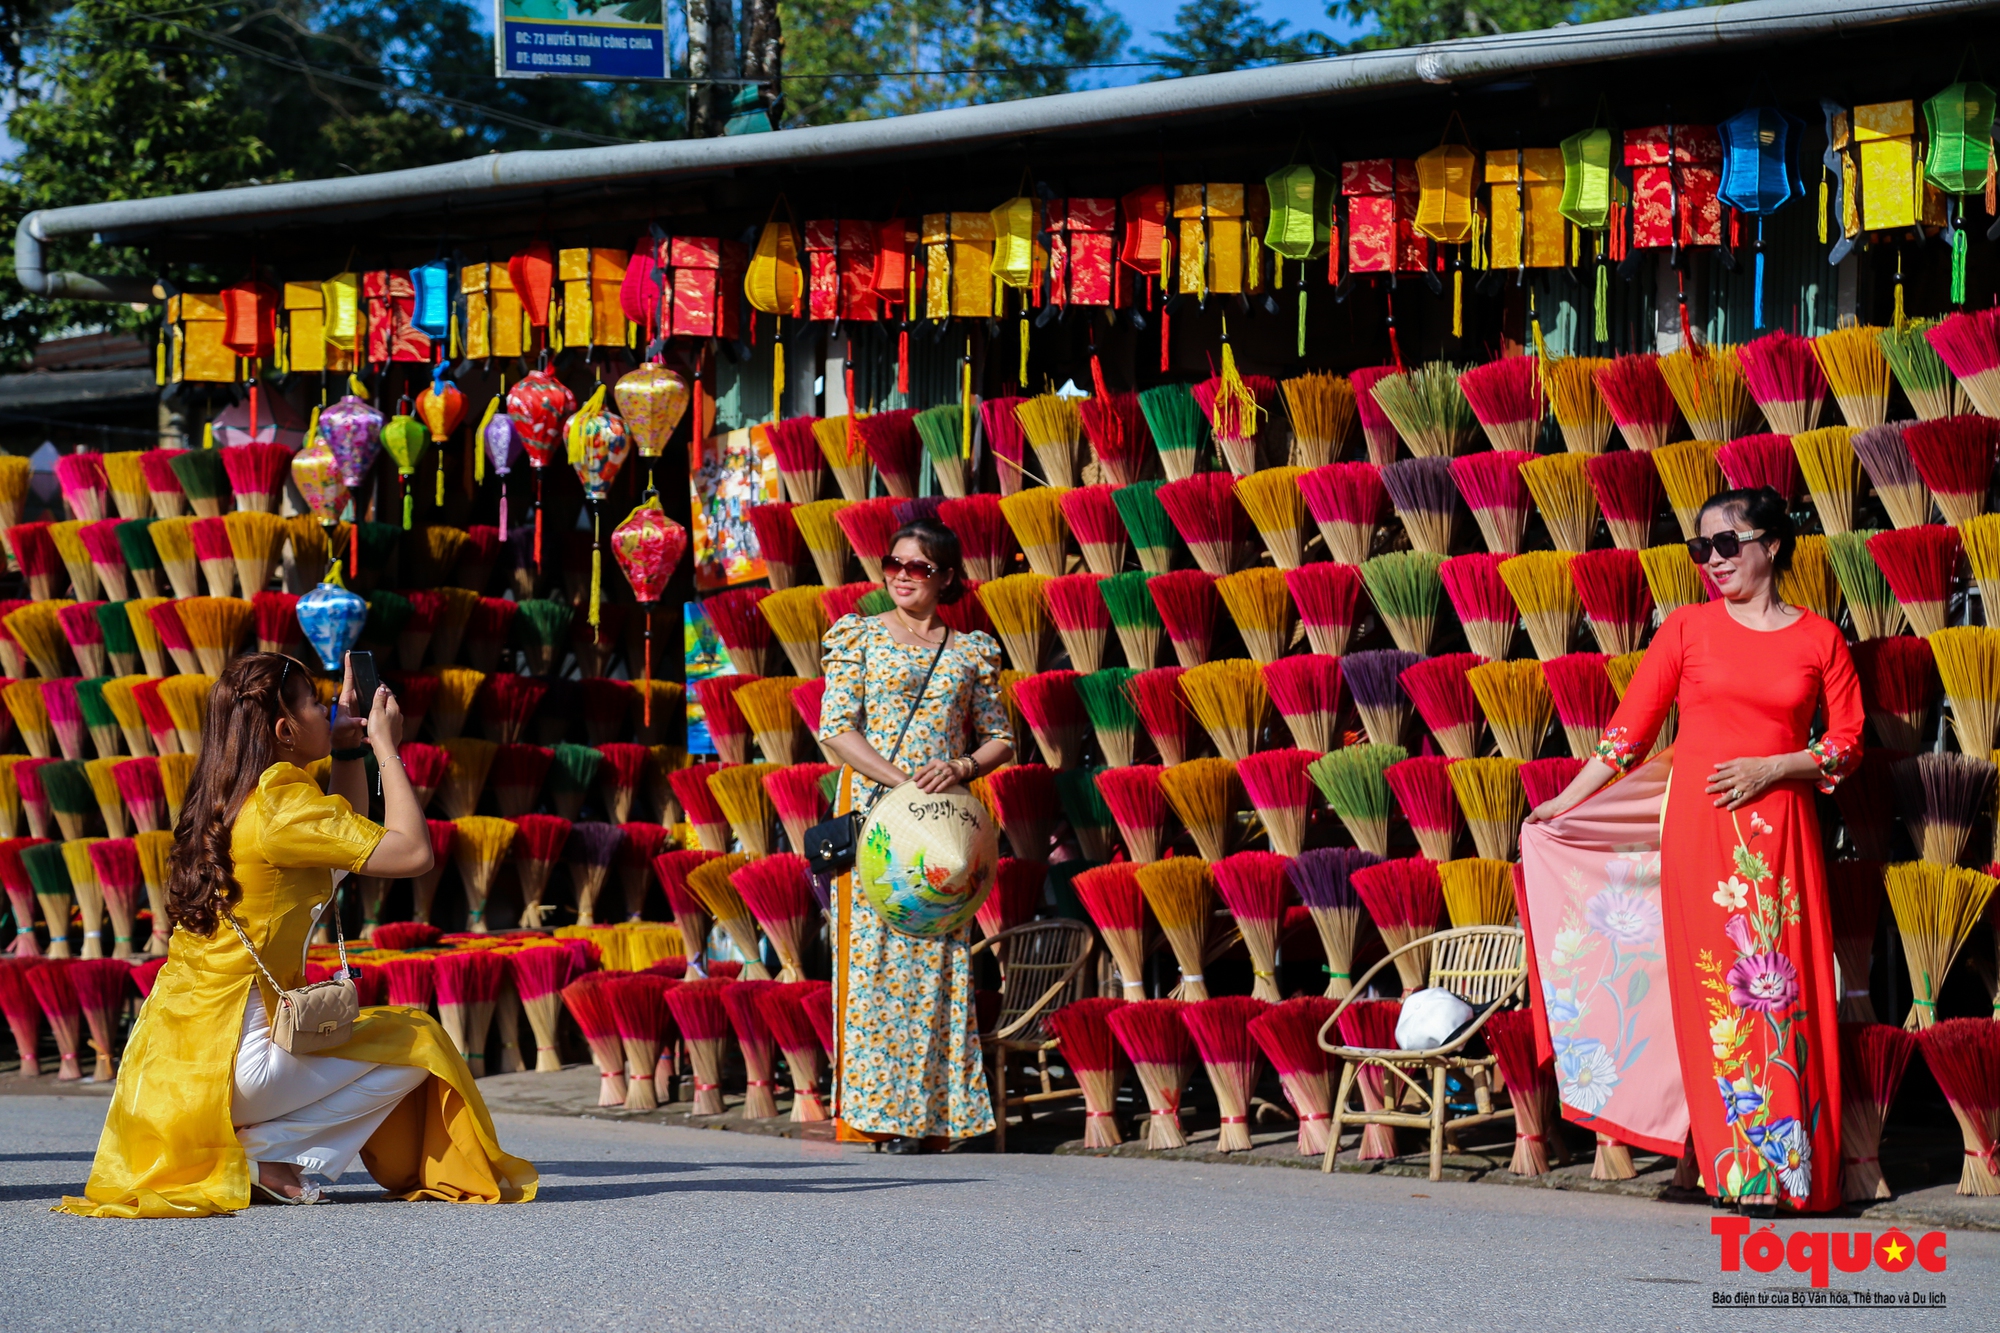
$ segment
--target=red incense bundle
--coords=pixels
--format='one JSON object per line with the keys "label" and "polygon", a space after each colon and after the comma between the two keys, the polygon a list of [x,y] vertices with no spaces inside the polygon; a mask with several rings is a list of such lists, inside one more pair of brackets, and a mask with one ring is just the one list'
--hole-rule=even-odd
{"label": "red incense bundle", "polygon": [[968,579],[966,583],[966,595],[950,605],[940,605],[937,609],[939,617],[958,634],[977,632],[999,637],[995,626],[978,594],[979,582]]}
{"label": "red incense bundle", "polygon": [[1981,415],[2000,418],[2000,331],[1989,309],[1967,313],[1954,313],[1925,331],[1926,339]]}
{"label": "red incense bundle", "polygon": [[1859,1203],[1894,1197],[1880,1170],[1879,1150],[1883,1127],[1911,1058],[1918,1046],[1918,1037],[1901,1029],[1880,1023],[1843,1021],[1840,1025],[1842,1191],[1844,1202]]}
{"label": "red incense bundle", "polygon": [[1082,762],[1085,735],[1089,730],[1089,718],[1076,688],[1080,672],[1056,670],[1025,676],[1014,683],[1015,700],[1029,726],[1044,761],[1049,768],[1060,771],[1076,767]]}
{"label": "red incense bundle", "polygon": [[1863,641],[1853,646],[1852,656],[1861,688],[1864,711],[1880,743],[1892,750],[1912,752],[1927,748],[1926,726],[1943,687],[1930,641],[1912,636],[1900,635]]}
{"label": "red incense bundle", "polygon": [[107,473],[101,453],[76,453],[62,455],[56,458],[53,469],[65,504],[72,518],[92,522],[103,520],[109,486]]}
{"label": "red incense bundle", "polygon": [[304,643],[304,635],[296,614],[298,595],[264,589],[251,598],[258,651],[269,653],[288,653],[295,645]]}
{"label": "red incense bundle", "polygon": [[781,984],[771,980],[749,980],[731,983],[721,993],[722,1003],[738,1042],[746,1073],[746,1091],[742,1114],[745,1119],[766,1119],[776,1116],[775,1042],[763,1019],[759,1000]]}
{"label": "red incense bundle", "polygon": [[773,422],[765,427],[765,436],[771,446],[784,488],[792,503],[799,504],[810,503],[818,498],[826,460],[812,430],[820,418],[803,416]]}
{"label": "red incense bundle", "polygon": [[418,1009],[429,1009],[435,994],[435,959],[429,955],[388,959],[380,964],[386,988],[387,1003]]}
{"label": "red incense bundle", "polygon": [[1613,548],[1581,552],[1572,557],[1568,567],[1592,632],[1602,652],[1610,657],[1638,651],[1652,624],[1654,604],[1640,556],[1630,549]]}
{"label": "red incense bundle", "polygon": [[160,679],[150,679],[133,682],[133,695],[154,748],[161,755],[180,754],[181,750],[178,733],[171,715],[159,693]]}
{"label": "red incense bundle", "polygon": [[542,902],[551,868],[560,860],[574,828],[571,822],[558,816],[523,813],[511,817],[517,828],[513,849],[523,901],[521,924],[526,929],[541,929],[543,912],[549,910]]}
{"label": "red incense bundle", "polygon": [[1774,431],[1787,437],[1816,429],[1829,386],[1814,351],[1812,340],[1780,329],[1738,347],[1737,354],[1748,390]]}
{"label": "red incense bundle", "polygon": [[1124,690],[1164,765],[1173,766],[1184,762],[1192,752],[1192,716],[1181,695],[1179,682],[1186,669],[1181,667],[1162,667],[1139,672],[1126,679]]}
{"label": "red incense bundle", "polygon": [[1376,401],[1373,392],[1375,386],[1380,380],[1403,373],[1401,367],[1395,365],[1355,368],[1348,377],[1355,395],[1356,406],[1371,464],[1379,469],[1396,461],[1398,437],[1394,424]]}
{"label": "red incense bundle", "polygon": [[1534,1015],[1532,1010],[1518,1009],[1491,1014],[1482,1030],[1495,1056],[1514,1111],[1516,1137],[1510,1172],[1520,1177],[1540,1176],[1549,1170],[1548,1141],[1558,1127],[1560,1111],[1553,1061],[1538,1057]]}
{"label": "red incense bundle", "polygon": [[730,882],[768,938],[781,963],[780,982],[791,982],[804,979],[804,951],[808,930],[820,915],[819,902],[813,892],[809,867],[803,856],[791,853],[779,853],[753,861],[730,874]]}
{"label": "red incense bundle", "polygon": [[1646,453],[1666,443],[1678,411],[1669,386],[1659,368],[1659,357],[1653,353],[1621,355],[1595,370],[1592,377],[1629,449]]}
{"label": "red incense bundle", "polygon": [[618,850],[616,863],[619,872],[626,920],[641,921],[653,878],[653,861],[668,836],[666,829],[660,824],[642,821],[625,821],[618,825],[623,836]]}
{"label": "red incense bundle", "polygon": [[830,808],[822,786],[822,779],[839,771],[838,766],[822,763],[802,763],[788,766],[764,775],[763,782],[792,848],[803,848],[806,831],[829,816]]}
{"label": "red incense bundle", "polygon": [[45,965],[40,959],[0,959],[0,1013],[4,1013],[16,1046],[19,1059],[18,1078],[34,1078],[40,1075],[38,1052],[43,1014],[38,999],[27,981],[31,972]]}
{"label": "red incense bundle", "polygon": [[[958,499],[948,499],[939,506],[939,520],[958,537],[968,576],[983,582],[1006,575],[1020,549],[1018,540],[1003,514],[998,497],[990,494],[974,494]],[[1014,493],[1006,489],[1003,475],[1003,494]]]}
{"label": "red incense bundle", "polygon": [[[1352,1049],[1367,1050],[1396,1050],[1395,1027],[1400,1015],[1401,1002],[1392,1000],[1354,1002],[1340,1015],[1337,1025],[1340,1043]],[[1359,1160],[1389,1159],[1398,1156],[1394,1126],[1380,1124],[1362,1125],[1357,1156]],[[1388,1109],[1386,1071],[1373,1065],[1357,1068],[1355,1083],[1361,1093],[1364,1110],[1374,1112]]]}
{"label": "red incense bundle", "polygon": [[85,601],[59,607],[56,612],[57,622],[84,677],[100,677],[106,674],[106,651],[102,628],[96,613],[105,603],[98,601]]}
{"label": "red incense bundle", "polygon": [[1389,765],[1382,773],[1398,806],[1416,838],[1423,856],[1435,862],[1451,860],[1463,823],[1455,791],[1446,775],[1451,759],[1428,755],[1405,759]]}
{"label": "red incense bundle", "polygon": [[1161,485],[1156,496],[1201,570],[1217,578],[1248,566],[1255,554],[1255,530],[1248,515],[1234,495],[1235,478],[1227,472],[1205,473]]}
{"label": "red incense bundle", "polygon": [[1446,654],[1421,660],[1403,670],[1398,679],[1442,751],[1452,758],[1471,758],[1477,755],[1479,736],[1485,719],[1465,673],[1488,660],[1478,653]]}
{"label": "red incense bundle", "polygon": [[1320,1157],[1327,1150],[1331,1115],[1331,1087],[1338,1060],[1319,1046],[1318,1033],[1338,1007],[1338,1001],[1318,996],[1299,996],[1271,1006],[1249,1021],[1248,1032],[1277,1072],[1283,1090],[1299,1122],[1298,1149],[1301,1156]]}
{"label": "red incense bundle", "polygon": [[922,440],[915,424],[915,410],[897,409],[854,418],[853,428],[891,497],[906,499],[915,496],[922,451]]}
{"label": "red incense bundle", "polygon": [[557,1040],[557,1022],[561,1007],[561,992],[576,973],[575,957],[568,949],[552,947],[531,947],[516,951],[507,958],[511,980],[522,1005],[528,1015],[537,1043],[536,1072],[560,1072],[562,1065]]}
{"label": "red incense bundle", "polygon": [[1754,488],[1768,486],[1795,505],[1804,490],[1802,472],[1788,434],[1753,434],[1742,436],[1721,446],[1715,457],[1728,485],[1733,488]]}
{"label": "red incense bundle", "polygon": [[435,959],[433,970],[440,1024],[476,1077],[486,1074],[486,1050],[489,1031],[508,972],[506,959],[489,950],[479,949],[443,953]]}
{"label": "red incense bundle", "polygon": [[87,729],[76,689],[78,678],[66,677],[39,682],[46,716],[64,760],[81,760],[85,757],[84,742]]}
{"label": "red incense bundle", "polygon": [[126,960],[132,957],[139,902],[145,886],[136,845],[131,838],[105,838],[88,843],[88,856],[109,916],[113,924],[114,946],[111,956],[112,960]]}
{"label": "red incense bundle", "polygon": [[131,587],[126,560],[116,531],[123,520],[107,519],[85,525],[78,530],[78,535],[88,554],[92,567],[102,586],[107,600],[122,601],[131,597]]}
{"label": "red incense bundle", "polygon": [[1252,996],[1256,1001],[1274,1003],[1281,999],[1277,973],[1277,952],[1290,891],[1285,871],[1292,858],[1271,852],[1243,851],[1217,861],[1212,866],[1216,891],[1236,922],[1251,962],[1253,978]]}
{"label": "red incense bundle", "polygon": [[1285,857],[1294,857],[1303,852],[1308,812],[1316,790],[1306,770],[1319,754],[1310,750],[1286,748],[1254,752],[1237,761],[1236,772],[1250,801],[1263,823],[1273,851]]}
{"label": "red incense bundle", "polygon": [[1159,860],[1167,845],[1170,809],[1160,782],[1161,768],[1146,764],[1107,769],[1097,775],[1097,788],[1119,829],[1128,856],[1135,865]]}
{"label": "red incense bundle", "polygon": [[1928,524],[1881,532],[1867,539],[1867,548],[1916,634],[1926,637],[1946,627],[1950,596],[1962,547],[1956,527]]}
{"label": "red incense bundle", "polygon": [[1120,861],[1081,872],[1071,881],[1078,898],[1102,937],[1119,975],[1124,996],[1128,1001],[1145,998],[1144,971],[1148,911],[1133,861]]}
{"label": "red incense bundle", "polygon": [[824,678],[807,681],[791,690],[792,705],[808,731],[817,737],[820,727],[821,702],[827,685]]}
{"label": "red incense bundle", "polygon": [[624,1106],[628,1094],[623,1043],[612,998],[613,978],[607,974],[593,973],[577,978],[561,990],[562,1000],[585,1038],[600,1076],[599,1107]]}
{"label": "red incense bundle", "polygon": [[671,989],[666,998],[675,1023],[686,1043],[694,1070],[694,1095],[692,1115],[720,1115],[726,1108],[720,1086],[723,1051],[730,1034],[729,1016],[722,995],[731,986],[741,983],[707,979],[691,979]]}
{"label": "red incense bundle", "polygon": [[502,674],[488,677],[480,694],[481,714],[486,737],[503,745],[519,743],[529,723],[548,691],[548,684],[529,676]]}
{"label": "red incense bundle", "polygon": [[1297,748],[1319,754],[1335,748],[1338,737],[1335,730],[1341,702],[1340,658],[1318,652],[1283,658],[1262,666],[1262,674],[1268,697],[1286,723]]}
{"label": "red incense bundle", "polygon": [[1062,496],[1059,503],[1064,520],[1079,543],[1085,566],[1096,575],[1107,576],[1121,572],[1130,549],[1130,538],[1112,498],[1114,488],[1108,484],[1073,488]]}
{"label": "red incense bundle", "polygon": [[377,948],[394,952],[424,949],[438,944],[443,932],[429,923],[420,921],[382,923],[377,926],[372,941]]}
{"label": "red incense bundle", "polygon": [[1497,661],[1506,659],[1521,616],[1511,593],[1497,568],[1506,557],[1492,553],[1476,553],[1449,558],[1439,566],[1439,577],[1473,651],[1486,659]]}
{"label": "red incense bundle", "polygon": [[2000,1024],[1987,1019],[1960,1018],[1941,1021],[1917,1033],[1926,1063],[1948,1101],[1961,1129],[1964,1145],[1963,1166],[1957,1194],[1984,1197],[2000,1195]]}
{"label": "red incense bundle", "polygon": [[612,742],[596,746],[602,758],[598,779],[600,794],[609,817],[613,822],[624,823],[631,819],[633,804],[640,786],[644,779],[649,755],[645,746],[632,743]]}
{"label": "red incense bundle", "polygon": [[1307,472],[1299,481],[1302,496],[1325,542],[1330,559],[1343,565],[1358,565],[1370,557],[1376,532],[1388,510],[1388,495],[1375,464],[1358,462],[1333,464]]}
{"label": "red incense bundle", "polygon": [[711,921],[706,907],[687,882],[687,873],[723,853],[688,849],[660,853],[653,859],[653,869],[662,886],[672,917],[681,934],[691,975],[702,975]]}
{"label": "red incense bundle", "polygon": [[17,523],[6,529],[5,534],[13,556],[13,563],[27,579],[31,602],[48,601],[68,575],[50,531],[51,522],[44,521]]}
{"label": "red incense bundle", "polygon": [[1618,451],[1591,456],[1586,463],[1587,475],[1616,547],[1635,552],[1649,546],[1654,519],[1665,505],[1665,495],[1656,466],[1648,452]]}
{"label": "red incense bundle", "polygon": [[[1436,863],[1422,856],[1387,861],[1352,871],[1351,883],[1390,951],[1433,934],[1443,913],[1443,894]],[[1396,965],[1406,996],[1427,985],[1430,957],[1427,945],[1396,957]]]}
{"label": "red incense bundle", "polygon": [[[1013,857],[1001,857],[998,863],[993,887],[978,909],[975,917],[983,938],[989,939],[1035,918],[1043,903],[1048,873],[1047,862]],[[1001,956],[1003,973],[1005,965],[1003,952]]]}
{"label": "red incense bundle", "polygon": [[1917,470],[1934,497],[1947,523],[1961,525],[1985,513],[1987,496],[2000,446],[2000,421],[1977,415],[1962,415],[1907,424],[1902,439]]}
{"label": "red incense bundle", "polygon": [[1544,677],[1573,756],[1579,760],[1589,760],[1619,704],[1606,669],[1606,654],[1573,653],[1542,662]]}
{"label": "red incense bundle", "polygon": [[1145,476],[1147,459],[1155,452],[1151,432],[1146,422],[1136,393],[1108,393],[1099,375],[1094,395],[1078,403],[1079,419],[1086,438],[1101,468],[1116,487],[1131,484]]}
{"label": "red incense bundle", "polygon": [[898,501],[892,497],[879,497],[847,505],[835,514],[836,520],[860,562],[868,579],[878,584],[883,580],[882,560],[890,554],[893,535],[900,525],[895,512]]}
{"label": "red incense bundle", "polygon": [[512,744],[497,747],[487,777],[502,818],[512,819],[526,815],[536,804],[553,757],[552,750],[532,745]]}
{"label": "red incense bundle", "polygon": [[1463,456],[1450,460],[1450,473],[1467,507],[1472,511],[1489,552],[1511,555],[1521,552],[1531,498],[1519,468],[1536,457],[1530,450],[1499,450]]}
{"label": "red incense bundle", "polygon": [[417,742],[405,742],[399,752],[399,757],[418,799],[420,807],[428,805],[431,797],[444,777],[450,761],[450,753],[438,746]]}
{"label": "red incense bundle", "polygon": [[68,965],[68,976],[76,996],[79,1011],[91,1034],[90,1042],[95,1054],[95,1063],[90,1079],[94,1082],[108,1082],[114,1077],[112,1051],[118,1016],[132,988],[130,964],[118,958],[82,959]]}
{"label": "red incense bundle", "polygon": [[154,513],[160,517],[167,518],[180,516],[186,513],[186,496],[170,462],[181,450],[155,449],[143,452],[140,457],[141,468]]}
{"label": "red incense bundle", "polygon": [[658,973],[639,972],[611,977],[601,984],[608,997],[628,1079],[622,1106],[630,1110],[653,1110],[660,1104],[656,1074],[672,1023],[665,996],[674,983]]}
{"label": "red incense bundle", "polygon": [[734,699],[737,690],[763,678],[746,674],[725,674],[694,681],[692,687],[711,741],[725,764],[741,764],[749,762],[751,728]]}
{"label": "red incense bundle", "polygon": [[792,505],[783,501],[747,506],[745,512],[757,539],[757,555],[763,560],[773,590],[781,590],[800,584],[800,571],[809,568],[811,557],[792,514]]}
{"label": "red incense bundle", "polygon": [[[762,671],[773,645],[771,625],[756,606],[769,592],[763,588],[743,588],[718,593],[703,600],[700,607],[722,643],[733,668],[737,673],[753,677]],[[875,572],[879,580],[879,563]]]}
{"label": "red incense bundle", "polygon": [[1467,368],[1458,375],[1458,384],[1495,451],[1533,451],[1537,435],[1543,396],[1537,358],[1517,354]]}
{"label": "red incense bundle", "polygon": [[1063,820],[1054,771],[1046,766],[1031,763],[1013,765],[995,772],[986,779],[996,810],[996,815],[1015,857],[1033,860],[1046,860],[1055,828]]}
{"label": "red incense bundle", "polygon": [[1106,575],[1101,572],[1087,572],[1047,579],[1040,587],[1051,620],[1055,625],[1075,672],[1086,674],[1102,669],[1105,648],[1112,626],[1110,612],[1098,585]]}
{"label": "red incense bundle", "polygon": [[1183,1001],[1167,999],[1132,1001],[1106,1013],[1106,1023],[1137,1072],[1151,1108],[1145,1146],[1154,1150],[1186,1147],[1187,1141],[1179,1117],[1191,1046],[1188,1027],[1182,1022]]}
{"label": "red incense bundle", "polygon": [[190,523],[188,531],[209,595],[217,597],[233,596],[237,580],[234,550],[226,521],[220,516],[197,518]]}
{"label": "red incense bundle", "polygon": [[770,983],[753,992],[758,1017],[778,1050],[782,1052],[791,1076],[793,1097],[789,1119],[795,1123],[825,1122],[830,1117],[817,1087],[825,1071],[825,1055],[805,1003],[806,994],[825,983],[799,982],[787,984]]}
{"label": "red incense bundle", "polygon": [[1247,1025],[1269,1007],[1263,1000],[1253,997],[1229,996],[1189,1003],[1180,1013],[1202,1058],[1220,1111],[1220,1130],[1215,1149],[1220,1152],[1248,1151],[1253,1145],[1249,1128],[1250,1101],[1259,1077],[1261,1055]]}
{"label": "red incense bundle", "polygon": [[235,500],[237,511],[277,513],[280,494],[289,475],[294,452],[290,446],[280,443],[259,441],[241,445],[224,446],[217,450]]}
{"label": "red incense bundle", "polygon": [[1123,1081],[1125,1060],[1108,1022],[1108,1016],[1125,1002],[1117,999],[1089,997],[1066,1004],[1050,1016],[1050,1026],[1056,1036],[1063,1060],[1075,1074],[1085,1099],[1085,1125],[1083,1145],[1086,1149],[1115,1147],[1123,1141],[1115,1117],[1116,1096]]}
{"label": "red incense bundle", "polygon": [[404,720],[404,735],[413,737],[420,732],[441,691],[442,683],[438,677],[429,673],[399,672],[385,673],[385,678],[395,690]]}

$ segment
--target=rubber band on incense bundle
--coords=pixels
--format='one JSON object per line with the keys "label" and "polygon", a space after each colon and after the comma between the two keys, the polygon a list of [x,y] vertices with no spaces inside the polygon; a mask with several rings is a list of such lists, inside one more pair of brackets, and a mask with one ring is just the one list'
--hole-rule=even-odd
{"label": "rubber band on incense bundle", "polygon": [[600,384],[582,409],[573,414],[566,426],[567,458],[582,484],[592,523],[591,587],[588,622],[593,628],[599,624],[602,592],[602,558],[601,507],[630,449],[628,428],[622,418],[604,408],[607,387]]}
{"label": "rubber band on incense bundle", "polygon": [[535,475],[536,492],[534,514],[533,559],[538,570],[542,562],[543,517],[542,512],[542,474],[560,437],[563,424],[576,409],[574,395],[545,367],[538,367],[516,384],[506,395],[507,414],[512,421]]}
{"label": "rubber band on incense bundle", "polygon": [[633,510],[611,535],[612,551],[639,601],[644,618],[643,659],[644,726],[651,727],[652,694],[650,670],[653,610],[686,552],[689,538],[684,527],[666,515],[656,494]]}

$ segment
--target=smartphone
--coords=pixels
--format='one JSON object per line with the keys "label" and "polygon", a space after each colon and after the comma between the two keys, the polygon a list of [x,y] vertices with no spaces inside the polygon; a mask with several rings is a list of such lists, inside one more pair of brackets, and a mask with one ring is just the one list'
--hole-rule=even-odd
{"label": "smartphone", "polygon": [[352,675],[355,690],[356,704],[353,715],[365,718],[371,713],[374,699],[381,683],[372,651],[353,651],[348,654],[348,662]]}

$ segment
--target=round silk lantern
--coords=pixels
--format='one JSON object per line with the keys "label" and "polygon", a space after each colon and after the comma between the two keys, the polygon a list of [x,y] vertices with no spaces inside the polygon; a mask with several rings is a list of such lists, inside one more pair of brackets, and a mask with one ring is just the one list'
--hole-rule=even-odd
{"label": "round silk lantern", "polygon": [[955,932],[972,919],[993,886],[998,858],[998,833],[982,802],[961,787],[930,795],[911,781],[887,793],[873,808],[860,835],[855,870],[866,898],[882,922],[902,934],[931,940]]}
{"label": "round silk lantern", "polygon": [[292,479],[313,515],[324,525],[330,528],[337,523],[349,499],[349,491],[342,478],[340,468],[331,451],[323,440],[315,440],[294,456],[291,466]]}
{"label": "round silk lantern", "polygon": [[452,380],[444,378],[444,368],[441,364],[434,368],[432,384],[418,395],[415,405],[416,412],[430,433],[432,443],[441,451],[436,476],[436,502],[441,508],[445,499],[444,461],[441,452],[444,444],[464,420],[467,409],[465,397]]}
{"label": "round silk lantern", "polygon": [[379,453],[384,419],[381,413],[362,398],[350,393],[318,414],[318,436],[328,447],[337,463],[344,483],[350,491],[358,487]]}
{"label": "round silk lantern", "polygon": [[306,638],[318,654],[325,668],[330,671],[340,671],[345,654],[357,640],[367,617],[367,604],[360,596],[333,583],[322,583],[299,599],[296,614]]}
{"label": "round silk lantern", "polygon": [[573,393],[545,368],[536,368],[507,392],[507,409],[535,475],[536,487],[533,558],[538,569],[542,558],[542,472],[562,435],[563,424],[577,408]]}
{"label": "round silk lantern", "polygon": [[600,384],[582,409],[572,416],[566,428],[568,461],[582,482],[591,515],[593,540],[591,588],[588,623],[594,627],[600,623],[601,589],[601,557],[600,506],[630,449],[625,422],[604,408],[606,387]]}
{"label": "round silk lantern", "polygon": [[425,426],[414,417],[399,413],[382,428],[382,445],[397,466],[403,494],[403,513],[405,530],[411,529],[413,517],[413,498],[410,487],[411,479],[416,468],[429,444],[429,434]]}
{"label": "round silk lantern", "polygon": [[510,416],[498,410],[501,399],[497,396],[490,400],[480,427],[476,456],[478,479],[483,481],[485,463],[490,461],[501,482],[499,504],[499,529],[504,539],[508,531],[508,480],[513,464],[521,457],[523,450],[519,432]]}
{"label": "round silk lantern", "polygon": [[[650,497],[615,528],[610,541],[613,552],[644,613],[644,646],[643,679],[650,685],[651,615],[688,548],[689,538],[686,528],[666,515],[657,497]],[[645,691],[645,725],[651,726],[651,692],[649,688]]]}
{"label": "round silk lantern", "polygon": [[671,436],[685,416],[691,399],[691,391],[687,382],[681,375],[660,365],[648,364],[634,370],[619,378],[613,392],[619,409],[640,458],[661,457]]}

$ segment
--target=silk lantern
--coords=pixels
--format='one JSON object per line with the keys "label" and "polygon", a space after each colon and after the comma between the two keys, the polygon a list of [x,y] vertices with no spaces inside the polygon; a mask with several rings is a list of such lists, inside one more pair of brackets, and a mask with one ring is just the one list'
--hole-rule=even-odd
{"label": "silk lantern", "polygon": [[430,433],[432,443],[440,450],[436,487],[436,503],[442,507],[445,497],[444,462],[442,456],[442,446],[463,421],[467,410],[465,398],[454,382],[444,377],[444,366],[441,362],[433,370],[432,384],[418,394],[415,404],[416,413]]}
{"label": "silk lantern", "polygon": [[403,516],[405,530],[411,529],[413,518],[413,498],[410,487],[412,476],[429,443],[429,434],[424,425],[414,417],[399,413],[382,428],[382,445],[396,464],[403,494]]}
{"label": "silk lantern", "polygon": [[1723,151],[1722,176],[1718,191],[1720,201],[1758,219],[1753,262],[1753,328],[1763,328],[1765,260],[1763,249],[1764,218],[1805,193],[1796,164],[1797,148],[1805,130],[1804,121],[1775,107],[1752,107],[1720,123],[1717,128]]}
{"label": "silk lantern", "polygon": [[358,638],[368,614],[367,604],[360,596],[334,583],[323,582],[298,600],[296,614],[305,636],[328,671],[340,671],[344,656]]}
{"label": "silk lantern", "polygon": [[291,465],[291,476],[313,516],[329,529],[339,521],[340,513],[349,500],[349,491],[342,478],[339,464],[323,439],[315,439],[294,456]]}
{"label": "silk lantern", "polygon": [[[1928,145],[1923,174],[1927,183],[1951,196],[1975,195],[1985,190],[1995,108],[1995,90],[1979,82],[1960,82],[1947,88],[1923,103]],[[1951,299],[1954,304],[1965,303],[1968,240],[1963,223],[1962,205],[1954,209],[1954,225],[1949,229],[1952,250]]]}
{"label": "silk lantern", "polygon": [[479,438],[475,446],[476,480],[484,481],[484,465],[490,460],[500,482],[499,509],[499,529],[504,539],[508,532],[508,478],[513,465],[524,452],[519,432],[509,414],[498,410],[503,399],[497,395],[489,402],[478,432]]}
{"label": "silk lantern", "polygon": [[[621,377],[614,386],[613,394],[633,445],[642,460],[661,457],[674,432],[687,413],[691,398],[691,389],[683,376],[659,364],[648,364],[637,368]],[[655,489],[649,475],[648,494]]]}
{"label": "silk lantern", "polygon": [[533,558],[538,568],[542,558],[542,474],[561,435],[562,425],[576,409],[574,395],[546,368],[537,368],[522,379],[507,393],[507,407],[536,478]]}
{"label": "silk lantern", "polygon": [[532,327],[542,330],[548,326],[554,270],[553,256],[546,242],[538,240],[525,250],[514,255],[508,260],[507,269],[514,290],[520,301]]}
{"label": "silk lantern", "polygon": [[435,339],[444,337],[450,331],[450,274],[448,266],[442,261],[435,262],[410,270],[410,278],[414,293],[411,321],[414,327]]}
{"label": "silk lantern", "polygon": [[1273,173],[1265,181],[1270,210],[1263,244],[1280,257],[1280,283],[1282,287],[1282,260],[1298,260],[1297,350],[1299,356],[1305,355],[1307,316],[1305,261],[1325,254],[1333,236],[1332,214],[1338,185],[1333,176],[1308,164],[1297,164]]}
{"label": "silk lantern", "polygon": [[593,541],[589,623],[595,627],[599,622],[601,599],[601,540],[600,508],[630,449],[627,427],[619,416],[605,409],[606,386],[600,384],[585,405],[571,417],[566,427],[567,459],[582,483],[591,514]]}
{"label": "silk lantern", "polygon": [[[614,531],[611,538],[612,551],[640,603],[644,617],[644,648],[642,677],[650,687],[651,615],[686,552],[689,540],[686,528],[666,515],[656,496],[640,504]],[[651,690],[645,689],[645,725],[651,727]]]}

